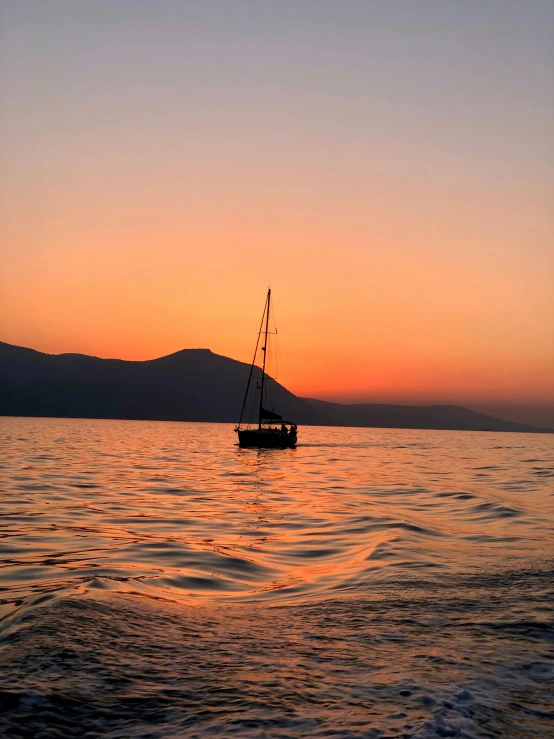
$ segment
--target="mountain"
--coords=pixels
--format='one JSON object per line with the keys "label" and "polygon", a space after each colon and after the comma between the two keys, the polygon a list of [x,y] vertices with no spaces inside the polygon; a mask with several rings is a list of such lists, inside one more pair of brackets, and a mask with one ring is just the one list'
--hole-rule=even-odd
{"label": "mountain", "polygon": [[[78,354],[52,355],[0,342],[0,415],[168,420],[237,422],[251,365],[212,353],[209,349],[188,349],[153,360],[139,361],[104,359]],[[307,424],[333,424],[332,420],[310,404],[295,396],[273,380],[269,380],[273,396],[278,398],[280,407],[290,408],[293,414]]]}
{"label": "mountain", "polygon": [[[251,365],[212,353],[209,349],[186,349],[164,357],[145,361],[130,361],[100,358],[78,354],[52,355],[0,342],[0,415],[134,419],[152,420],[237,422]],[[269,380],[272,396],[278,400],[278,407],[287,409],[287,416],[304,425],[325,425],[542,432],[546,429],[499,419],[458,406],[409,406],[368,404],[346,405],[297,397],[273,380]]]}

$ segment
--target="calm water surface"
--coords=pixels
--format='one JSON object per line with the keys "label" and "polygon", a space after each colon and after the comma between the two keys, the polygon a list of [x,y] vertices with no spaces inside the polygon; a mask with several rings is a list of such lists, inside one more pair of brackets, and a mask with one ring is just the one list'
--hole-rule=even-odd
{"label": "calm water surface", "polygon": [[182,737],[205,736],[272,737],[554,737],[554,586],[554,437],[542,435],[303,427],[295,450],[240,450],[230,425],[0,418],[0,650],[0,734],[17,737]]}

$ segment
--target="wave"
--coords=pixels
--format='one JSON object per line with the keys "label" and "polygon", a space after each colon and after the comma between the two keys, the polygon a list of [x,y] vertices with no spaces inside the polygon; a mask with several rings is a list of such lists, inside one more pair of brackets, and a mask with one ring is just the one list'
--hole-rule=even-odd
{"label": "wave", "polygon": [[552,601],[552,562],[531,570],[445,578],[438,590],[414,579],[409,588],[382,582],[369,597],[329,598],[299,605],[175,604],[136,595],[101,591],[51,597],[26,605],[0,634],[3,657],[0,681],[0,731],[5,735],[92,737],[198,736],[413,737],[550,736],[554,674]]}

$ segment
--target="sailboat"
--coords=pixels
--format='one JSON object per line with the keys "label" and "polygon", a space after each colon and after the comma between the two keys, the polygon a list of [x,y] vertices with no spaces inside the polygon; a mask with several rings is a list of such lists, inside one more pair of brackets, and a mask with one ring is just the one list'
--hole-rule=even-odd
{"label": "sailboat", "polygon": [[[270,334],[269,323],[271,300],[271,288],[269,288],[267,294],[252,364],[250,370],[239,422],[235,429],[241,447],[269,448],[291,448],[295,446],[297,441],[297,426],[289,421],[284,421],[283,416],[272,409],[272,389],[275,385],[265,370],[269,367],[269,340]],[[262,338],[262,359],[261,376],[256,362],[260,340]]]}

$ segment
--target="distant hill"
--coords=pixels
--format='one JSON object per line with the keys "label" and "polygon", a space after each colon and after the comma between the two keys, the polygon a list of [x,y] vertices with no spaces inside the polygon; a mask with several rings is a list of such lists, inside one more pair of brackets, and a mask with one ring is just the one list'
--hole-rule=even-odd
{"label": "distant hill", "polygon": [[[204,349],[187,349],[154,360],[132,361],[99,358],[78,354],[52,355],[0,342],[0,415],[155,420],[237,422],[250,366]],[[307,425],[322,425],[541,432],[546,430],[477,413],[459,406],[409,406],[370,404],[346,405],[297,397],[273,380],[269,380],[273,396],[294,422]]]}
{"label": "distant hill", "polygon": [[313,406],[336,420],[338,424],[345,426],[367,426],[389,428],[415,428],[438,429],[507,431],[520,431],[547,432],[547,430],[482,414],[461,406],[447,405],[413,406],[386,404],[359,404],[345,405],[313,399],[305,399]]}

